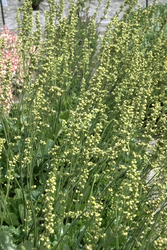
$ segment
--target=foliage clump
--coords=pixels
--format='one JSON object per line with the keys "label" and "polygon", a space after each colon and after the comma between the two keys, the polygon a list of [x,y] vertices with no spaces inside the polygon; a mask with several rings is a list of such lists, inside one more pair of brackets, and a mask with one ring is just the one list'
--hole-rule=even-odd
{"label": "foliage clump", "polygon": [[[80,16],[81,10],[86,8],[84,1],[70,1],[70,8],[68,17],[63,17],[64,1],[57,3],[52,0],[48,0],[50,9],[46,14],[45,32],[43,42],[38,13],[36,13],[36,31],[32,32],[32,8],[30,0],[26,0],[21,10],[23,19],[18,18],[18,23],[21,30],[18,36],[20,64],[23,71],[22,80],[17,91],[18,95],[13,104],[8,116],[3,108],[0,117],[0,188],[1,192],[0,201],[0,233],[3,237],[0,243],[5,250],[5,244],[12,249],[93,249],[127,250],[166,249],[166,223],[167,219],[166,202],[166,144],[166,57],[166,20],[166,11],[159,13],[159,6],[155,4],[144,10],[140,8],[133,10],[135,3],[124,10],[124,16],[120,21],[117,14],[109,23],[104,38],[99,38],[97,33],[96,12],[91,16]],[[98,42],[99,48],[97,53]]]}

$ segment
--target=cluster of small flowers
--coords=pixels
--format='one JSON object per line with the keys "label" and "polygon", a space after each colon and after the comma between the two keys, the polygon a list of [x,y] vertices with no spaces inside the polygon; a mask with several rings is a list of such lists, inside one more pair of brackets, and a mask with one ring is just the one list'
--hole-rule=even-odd
{"label": "cluster of small flowers", "polygon": [[[8,27],[4,26],[3,30],[0,34],[0,46],[1,44],[0,53],[1,58],[0,63],[0,69],[1,73],[0,75],[2,82],[1,80],[0,89],[0,105],[3,106],[3,102],[5,101],[6,108],[8,113],[10,112],[11,107],[13,103],[14,96],[13,95],[13,87],[11,82],[13,77],[18,73],[19,75],[19,81],[22,82],[22,79],[19,67],[21,60],[19,53],[17,44],[18,36],[7,28]],[[8,80],[7,86],[3,86],[7,84],[2,84],[7,76]]]}
{"label": "cluster of small flowers", "polygon": [[[13,99],[14,99],[12,86],[11,83],[9,83],[8,94],[6,98],[5,99],[5,111],[6,109],[8,114],[9,113],[12,105],[14,103]],[[3,87],[0,86],[0,101],[0,106],[3,106],[3,101],[1,101],[2,100],[4,99],[4,94],[3,96],[4,92]]]}
{"label": "cluster of small flowers", "polygon": [[11,64],[11,68],[10,70],[12,73],[13,76],[16,72],[18,68],[18,66],[20,62],[20,58],[18,54],[18,52],[16,46],[17,39],[17,35],[15,34],[11,31],[10,32],[6,26],[3,27],[3,31],[0,35],[1,38],[4,38],[5,47],[1,49],[1,53],[3,58],[2,59],[1,66],[2,64],[2,76],[5,76],[7,67],[7,61],[10,60]]}

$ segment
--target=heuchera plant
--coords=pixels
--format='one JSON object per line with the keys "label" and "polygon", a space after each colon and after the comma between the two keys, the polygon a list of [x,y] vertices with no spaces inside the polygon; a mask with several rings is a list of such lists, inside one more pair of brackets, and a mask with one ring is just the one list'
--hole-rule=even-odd
{"label": "heuchera plant", "polygon": [[[13,103],[13,97],[14,99],[13,91],[12,80],[17,74],[21,75],[18,78],[17,83],[22,82],[21,72],[19,71],[19,67],[21,60],[20,56],[19,55],[17,43],[17,35],[11,31],[5,26],[4,25],[2,33],[0,35],[0,53],[1,57],[0,62],[1,75],[0,94],[0,105],[3,106],[3,100],[4,100],[7,110],[8,114],[10,111],[10,109]],[[8,80],[7,86],[6,87],[5,81],[6,77]]]}
{"label": "heuchera plant", "polygon": [[[16,90],[21,86],[23,82],[24,74],[23,66],[19,49],[21,41],[15,33],[11,31],[5,26],[4,25],[3,30],[0,34],[0,69],[1,73],[0,76],[1,80],[0,87],[0,100],[1,110],[3,106],[8,113],[9,113],[12,105],[14,102],[14,89],[17,89]],[[29,66],[30,62],[29,59],[26,63],[27,73],[29,70]],[[32,47],[32,51],[34,52],[34,47]],[[6,82],[5,84],[5,80],[6,78]]]}
{"label": "heuchera plant", "polygon": [[[166,93],[167,59],[166,55],[167,47],[167,31],[162,32],[166,23],[166,15],[156,18],[159,11],[156,4],[143,11],[139,8],[131,15],[136,0],[126,0],[125,3],[131,6],[124,11],[123,20],[116,15],[107,26],[104,37],[97,37],[96,11],[88,22],[78,16],[86,1],[80,0],[75,5],[74,0],[70,0],[69,15],[63,18],[63,13],[65,5],[63,0],[57,6],[55,0],[48,0],[50,10],[45,13],[45,26],[43,35],[39,19],[39,12],[36,12],[36,30],[32,32],[33,26],[33,13],[31,1],[25,0],[23,7],[18,10],[18,30],[22,31],[18,36],[16,45],[20,45],[17,50],[22,59],[18,68],[19,73],[23,72],[23,83],[19,92],[19,100],[13,106],[9,117],[0,114],[0,222],[0,249],[66,250],[147,250],[162,250],[167,249],[166,225],[167,219],[167,187],[166,183],[167,175],[166,161],[167,149],[167,102]],[[6,73],[1,82],[5,93],[8,93],[9,81],[14,87],[21,74],[11,72],[11,58],[6,61]],[[111,0],[108,0],[103,15],[109,10]],[[2,103],[5,103],[6,95],[3,94]],[[102,1],[98,0],[100,10]],[[159,30],[155,29],[158,22]],[[156,33],[155,40],[152,32]]]}
{"label": "heuchera plant", "polygon": [[20,60],[17,50],[16,45],[17,39],[17,35],[15,34],[11,31],[10,32],[6,26],[4,26],[3,31],[1,34],[1,38],[4,38],[5,46],[5,47],[1,49],[1,52],[3,56],[2,67],[3,71],[2,72],[4,76],[6,72],[6,67],[7,67],[6,63],[10,58],[11,62],[11,66],[12,66],[10,71],[14,74],[18,68],[18,67]]}

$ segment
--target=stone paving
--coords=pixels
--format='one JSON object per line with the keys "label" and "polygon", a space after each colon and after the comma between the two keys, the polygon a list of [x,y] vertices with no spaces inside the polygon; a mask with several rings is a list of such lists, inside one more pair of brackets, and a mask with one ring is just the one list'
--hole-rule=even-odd
{"label": "stone paving", "polygon": [[[5,21],[6,26],[11,30],[15,32],[17,32],[16,14],[17,10],[18,7],[21,6],[24,1],[24,0],[18,1],[20,0],[1,0],[3,4],[4,15]],[[118,11],[121,4],[123,4],[123,0],[112,0],[111,3],[109,11],[106,19],[100,24],[99,29],[101,35],[104,35],[105,29],[111,17],[113,17],[116,11]],[[45,20],[44,15],[44,11],[48,10],[48,5],[47,0],[42,0],[42,1],[39,6],[40,22],[41,20],[42,27],[44,27],[44,22]],[[102,0],[102,4],[99,7],[98,12],[99,14],[97,18],[99,19],[102,14],[106,4],[107,0]],[[93,13],[95,9],[97,6],[97,0],[92,0],[91,3],[90,13]],[[64,14],[65,14],[65,16],[69,9],[69,1],[66,0],[66,6]],[[2,13],[0,13],[0,30],[2,30],[3,24],[2,17]],[[146,0],[139,0],[139,4],[142,6],[146,6]],[[160,2],[164,4],[167,3],[167,0],[159,0],[156,2]],[[153,0],[148,0],[148,3],[151,4],[153,3]],[[37,11],[34,11],[34,17],[36,12]]]}

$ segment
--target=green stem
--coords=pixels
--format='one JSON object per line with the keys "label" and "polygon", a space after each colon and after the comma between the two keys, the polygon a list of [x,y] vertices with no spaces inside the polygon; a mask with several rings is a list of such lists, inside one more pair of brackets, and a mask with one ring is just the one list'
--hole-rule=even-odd
{"label": "green stem", "polygon": [[117,206],[116,208],[116,212],[115,210],[116,216],[116,250],[119,250],[119,243],[118,230],[118,215]]}

